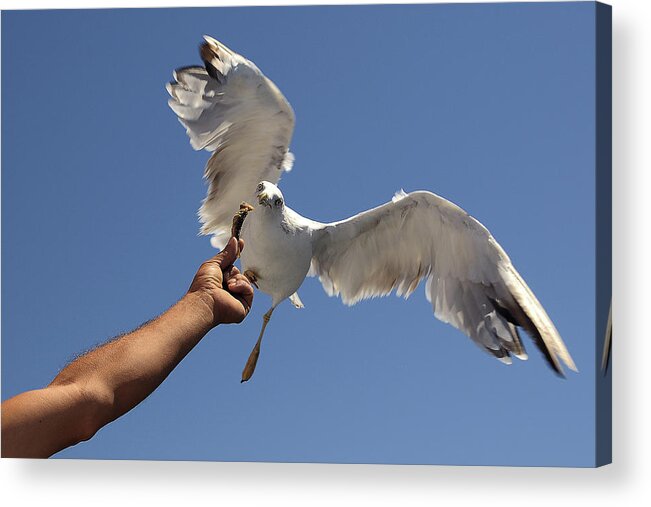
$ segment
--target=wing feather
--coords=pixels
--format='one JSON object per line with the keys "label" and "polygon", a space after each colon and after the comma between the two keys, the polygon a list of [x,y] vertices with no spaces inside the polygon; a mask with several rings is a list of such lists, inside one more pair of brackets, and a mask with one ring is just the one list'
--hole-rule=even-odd
{"label": "wing feather", "polygon": [[422,279],[426,279],[425,293],[436,317],[462,331],[483,349],[502,361],[509,363],[511,353],[522,360],[527,358],[517,327],[525,329],[551,366],[559,375],[563,375],[562,364],[575,371],[576,366],[548,315],[512,264],[508,256],[484,226],[456,205],[431,192],[398,193],[391,202],[342,221],[324,225],[319,231],[314,243],[311,274],[318,276],[328,294],[340,296],[344,303],[351,305],[361,300],[386,295],[394,291],[407,298]]}
{"label": "wing feather", "polygon": [[185,128],[195,151],[204,149],[212,153],[203,174],[209,183],[208,193],[199,212],[202,234],[213,234],[212,244],[218,247],[225,245],[229,235],[231,220],[241,201],[251,199],[259,182],[263,180],[277,183],[283,171],[290,171],[294,156],[288,151],[295,120],[292,108],[273,82],[266,78],[254,64],[209,36],[199,48],[205,67],[186,67],[174,71],[174,81],[166,86],[170,96],[169,105]]}

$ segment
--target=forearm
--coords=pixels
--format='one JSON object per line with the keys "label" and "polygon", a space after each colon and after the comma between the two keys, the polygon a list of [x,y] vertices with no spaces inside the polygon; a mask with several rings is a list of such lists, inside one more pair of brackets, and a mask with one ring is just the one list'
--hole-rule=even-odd
{"label": "forearm", "polygon": [[213,320],[210,307],[198,294],[188,294],[163,314],[134,331],[100,347],[83,356],[64,368],[50,386],[74,385],[96,401],[96,425],[98,429],[133,408],[156,389],[160,384],[211,328]]}

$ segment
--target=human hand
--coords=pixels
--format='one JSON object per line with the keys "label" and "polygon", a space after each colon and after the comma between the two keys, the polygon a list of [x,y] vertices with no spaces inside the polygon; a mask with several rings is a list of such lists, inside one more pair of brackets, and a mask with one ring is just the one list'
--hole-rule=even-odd
{"label": "human hand", "polygon": [[245,276],[233,264],[244,247],[244,242],[232,237],[222,251],[202,264],[196,274],[189,289],[187,294],[197,294],[209,309],[209,316],[213,326],[223,323],[239,323],[246,317],[250,310],[253,299],[253,289]]}

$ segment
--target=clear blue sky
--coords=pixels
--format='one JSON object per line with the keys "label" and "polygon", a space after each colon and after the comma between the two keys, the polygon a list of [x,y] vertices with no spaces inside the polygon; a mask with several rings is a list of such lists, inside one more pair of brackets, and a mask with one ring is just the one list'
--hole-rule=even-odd
{"label": "clear blue sky", "polygon": [[464,207],[492,231],[552,317],[582,372],[562,381],[550,371],[528,338],[529,361],[506,367],[481,351],[460,332],[434,318],[421,286],[407,302],[394,296],[347,307],[325,294],[317,280],[308,278],[300,292],[306,308],[299,312],[286,302],[274,313],[254,380],[241,386],[240,375],[270,300],[260,292],[245,324],[212,330],[151,397],[89,441],[59,453],[57,457],[88,458],[591,466],[594,462],[594,150],[594,3],[538,4],[2,12],[2,399],[45,385],[76,355],[157,315],[181,296],[201,262],[214,254],[207,238],[198,237],[197,209],[206,191],[201,174],[208,153],[192,151],[183,129],[168,106],[165,85],[175,67],[200,63],[196,45],[209,33],[254,61],[280,88],[296,110],[295,167],[280,183],[289,205],[305,215],[323,221],[343,218],[388,200],[396,190],[430,189]]}

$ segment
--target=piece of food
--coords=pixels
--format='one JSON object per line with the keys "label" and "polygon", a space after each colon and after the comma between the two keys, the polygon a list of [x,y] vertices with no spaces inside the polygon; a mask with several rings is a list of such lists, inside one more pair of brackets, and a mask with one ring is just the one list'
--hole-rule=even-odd
{"label": "piece of food", "polygon": [[240,233],[245,219],[248,213],[255,208],[249,204],[245,202],[240,203],[240,208],[236,214],[234,215],[232,224],[231,235],[237,239],[239,239]]}

